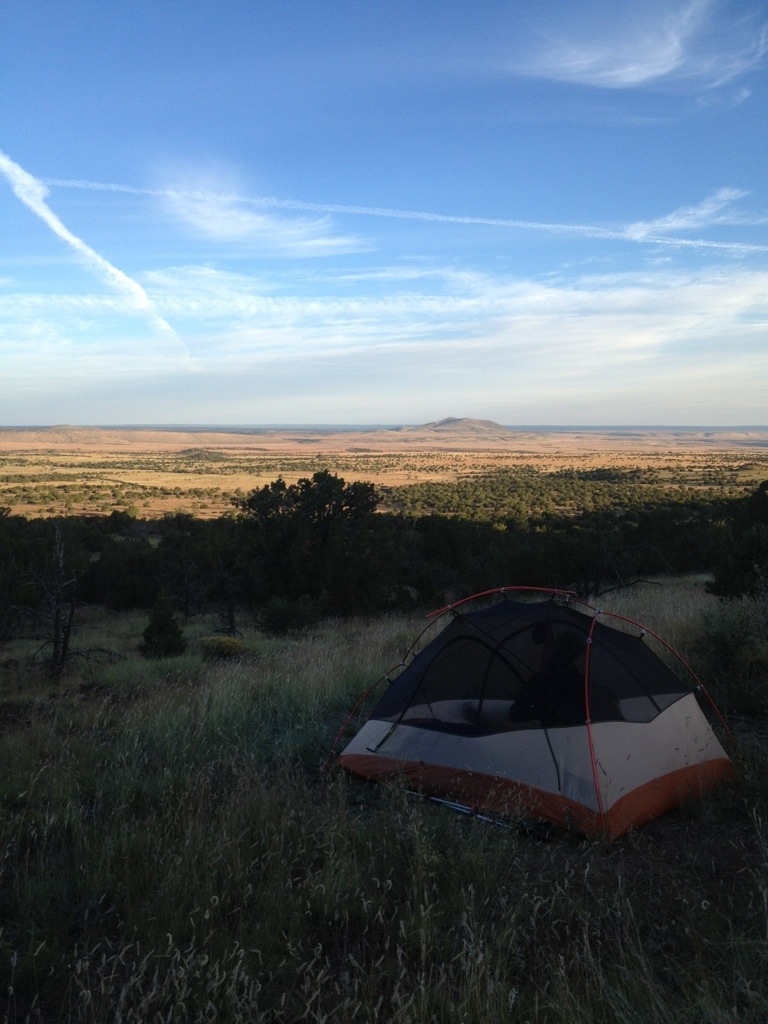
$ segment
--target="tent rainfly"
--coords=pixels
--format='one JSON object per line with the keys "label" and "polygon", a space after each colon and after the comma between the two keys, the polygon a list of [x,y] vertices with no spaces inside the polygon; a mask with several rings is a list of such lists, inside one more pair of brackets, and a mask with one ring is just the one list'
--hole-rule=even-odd
{"label": "tent rainfly", "polygon": [[[597,837],[613,839],[732,777],[734,768],[699,705],[698,696],[710,700],[699,679],[666,642],[631,619],[592,608],[565,592],[509,587],[474,596],[441,610],[451,621],[391,682],[363,727],[340,754],[340,764],[351,773],[373,780],[403,780],[410,788],[487,813],[549,821]],[[673,671],[645,642],[646,633],[656,638],[681,671]],[[469,603],[494,594],[504,599],[479,610],[469,610]]]}

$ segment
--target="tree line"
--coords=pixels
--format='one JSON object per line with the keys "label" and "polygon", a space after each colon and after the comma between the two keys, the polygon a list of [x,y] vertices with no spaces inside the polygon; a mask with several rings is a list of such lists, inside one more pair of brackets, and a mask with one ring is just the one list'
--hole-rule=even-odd
{"label": "tree line", "polygon": [[149,521],[119,511],[106,516],[68,516],[45,520],[11,515],[5,508],[0,516],[0,637],[6,639],[48,629],[54,615],[60,635],[76,605],[97,604],[116,610],[151,609],[162,595],[182,615],[217,612],[222,631],[235,634],[244,614],[273,631],[301,627],[323,616],[375,615],[411,607],[430,608],[467,594],[499,586],[518,584],[565,588],[592,595],[650,575],[711,572],[711,589],[722,596],[753,593],[768,576],[768,480],[746,497],[699,489],[643,487],[634,471],[566,474],[519,470],[499,472],[449,485],[426,484],[378,491],[371,483],[350,483],[324,469],[289,486],[280,478],[243,496],[232,496],[232,513],[209,521],[178,513]]}

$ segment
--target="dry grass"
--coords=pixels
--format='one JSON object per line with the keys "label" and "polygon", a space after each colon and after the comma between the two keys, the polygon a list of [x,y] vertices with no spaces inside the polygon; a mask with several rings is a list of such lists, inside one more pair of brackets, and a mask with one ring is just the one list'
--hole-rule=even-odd
{"label": "dry grass", "polygon": [[[57,688],[22,671],[21,688],[0,701],[17,709],[0,734],[0,847],[3,853],[0,899],[0,1022],[99,1022],[378,1022],[382,1024],[496,1024],[500,1021],[762,1024],[768,1014],[765,962],[768,951],[768,822],[764,718],[742,719],[738,783],[670,815],[610,846],[562,833],[542,837],[482,824],[396,790],[368,785],[325,768],[328,748],[355,697],[398,660],[424,620],[398,617],[374,622],[328,623],[304,635],[271,638],[254,632],[243,637],[248,656],[239,662],[203,661],[195,640],[210,634],[210,622],[189,624],[190,654],[154,663],[133,656],[145,617],[124,616],[83,625],[77,642],[88,646],[108,626],[121,662],[78,666]],[[611,605],[685,640],[710,605],[700,586],[679,582],[668,588],[641,588]]]}
{"label": "dry grass", "polygon": [[685,656],[690,655],[692,641],[697,635],[701,624],[708,616],[717,612],[720,606],[717,598],[705,590],[709,577],[702,575],[643,582],[593,600],[595,606],[616,614],[625,616],[662,635],[665,641]]}

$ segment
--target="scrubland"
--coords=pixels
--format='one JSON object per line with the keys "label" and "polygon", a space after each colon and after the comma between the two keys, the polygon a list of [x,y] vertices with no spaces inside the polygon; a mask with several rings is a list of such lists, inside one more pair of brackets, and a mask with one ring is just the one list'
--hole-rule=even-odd
{"label": "scrubland", "polygon": [[421,615],[322,623],[302,633],[271,637],[246,627],[236,658],[202,657],[213,623],[201,617],[184,622],[188,651],[175,659],[145,660],[136,653],[147,615],[81,609],[68,668],[56,682],[47,678],[31,640],[6,645],[0,670],[0,851],[0,1022],[345,1022],[497,1024],[501,1021],[732,1024],[768,1020],[768,623],[762,598],[718,602],[699,579],[657,581],[604,597],[602,606],[639,619],[680,648],[720,704],[735,738],[736,782],[610,844],[544,828],[482,822],[396,789],[366,784],[340,773],[329,754],[350,706],[376,679],[398,663],[425,621]]}
{"label": "scrubland", "polygon": [[400,487],[418,484],[447,483],[524,466],[546,473],[607,468],[650,474],[662,486],[747,489],[768,476],[768,430],[679,435],[675,430],[573,433],[508,431],[475,432],[460,423],[454,431],[442,432],[426,429],[331,433],[323,431],[184,432],[85,428],[0,429],[0,504],[25,517],[107,513],[120,509],[141,517],[156,517],[180,511],[209,519],[231,511],[231,499],[281,476],[289,483],[324,469],[350,480],[370,481],[381,487]]}

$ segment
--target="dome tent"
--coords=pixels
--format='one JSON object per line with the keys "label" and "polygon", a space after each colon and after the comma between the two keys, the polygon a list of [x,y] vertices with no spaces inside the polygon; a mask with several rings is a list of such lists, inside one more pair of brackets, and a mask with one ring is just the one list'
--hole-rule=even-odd
{"label": "dome tent", "polygon": [[[576,829],[588,835],[615,838],[732,777],[733,767],[699,705],[697,695],[709,696],[690,669],[660,637],[626,617],[593,609],[566,592],[504,587],[449,606],[440,613],[451,617],[447,625],[392,681],[364,725],[339,756],[342,767],[370,780],[403,780],[412,788],[483,812],[540,819]],[[650,633],[679,661],[682,678],[652,651],[644,638]],[[473,611],[469,607],[492,593],[504,599]]]}

